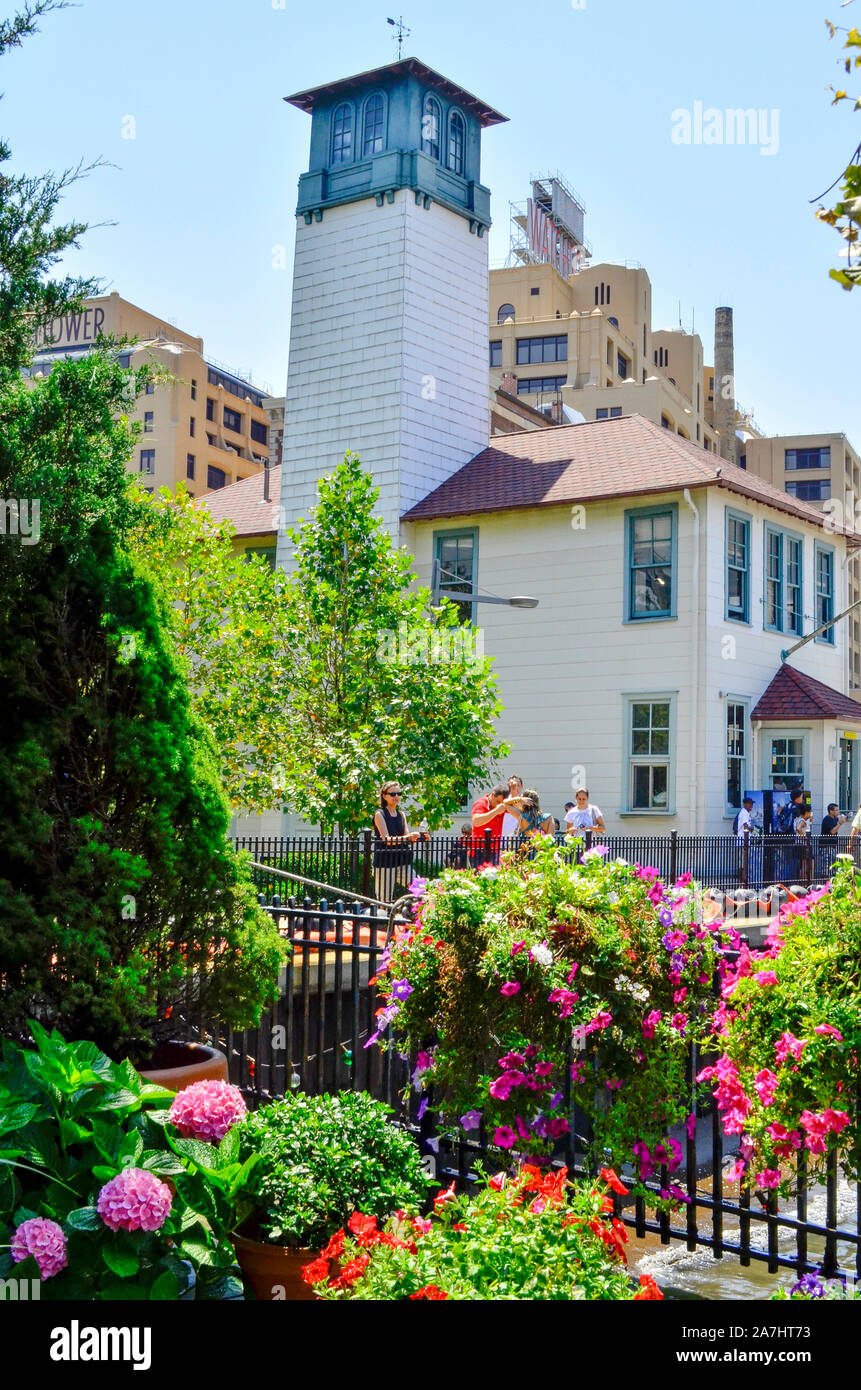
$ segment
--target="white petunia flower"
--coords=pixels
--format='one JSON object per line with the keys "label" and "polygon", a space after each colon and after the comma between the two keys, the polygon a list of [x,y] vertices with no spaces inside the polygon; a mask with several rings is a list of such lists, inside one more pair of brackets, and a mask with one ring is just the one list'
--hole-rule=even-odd
{"label": "white petunia flower", "polygon": [[552,952],[545,942],[540,945],[532,948],[530,952],[533,959],[541,965],[546,967],[552,964],[553,960]]}

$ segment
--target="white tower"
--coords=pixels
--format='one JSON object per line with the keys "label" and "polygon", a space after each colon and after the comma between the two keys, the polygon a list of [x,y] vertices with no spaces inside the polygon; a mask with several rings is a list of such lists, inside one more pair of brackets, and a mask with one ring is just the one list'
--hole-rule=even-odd
{"label": "white tower", "polygon": [[333,469],[348,449],[358,453],[380,489],[379,510],[396,542],[402,514],[488,444],[489,428],[487,345],[489,191],[479,183],[481,130],[506,118],[413,58],[286,98],[312,115],[310,169],[300,178],[284,443],[278,561],[289,565],[292,546],[284,531],[316,504],[318,479]]}

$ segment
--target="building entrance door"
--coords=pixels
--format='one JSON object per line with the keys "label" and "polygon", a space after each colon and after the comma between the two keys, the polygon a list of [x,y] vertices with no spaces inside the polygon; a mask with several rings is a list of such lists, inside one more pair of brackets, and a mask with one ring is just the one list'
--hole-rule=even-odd
{"label": "building entrance door", "polygon": [[841,737],[839,741],[839,762],[838,793],[840,809],[852,815],[858,808],[858,744],[856,739]]}

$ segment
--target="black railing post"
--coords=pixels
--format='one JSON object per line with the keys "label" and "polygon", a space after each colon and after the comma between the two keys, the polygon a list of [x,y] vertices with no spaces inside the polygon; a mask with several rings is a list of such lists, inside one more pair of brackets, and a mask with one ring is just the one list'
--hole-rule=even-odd
{"label": "black railing post", "polygon": [[492,833],[490,827],[486,826],[484,829],[484,863],[490,863],[492,860],[492,854],[491,845]]}
{"label": "black railing post", "polygon": [[670,832],[670,860],[669,881],[674,885],[678,876],[677,851],[678,832],[676,828],[672,828]]}
{"label": "black railing post", "polygon": [[741,886],[747,888],[749,880],[749,859],[750,837],[750,826],[745,826],[743,831],[742,852],[740,871],[739,877]]}
{"label": "black railing post", "polygon": [[362,872],[361,877],[361,894],[366,897],[370,897],[372,846],[372,832],[370,828],[365,828],[362,833],[363,839]]}

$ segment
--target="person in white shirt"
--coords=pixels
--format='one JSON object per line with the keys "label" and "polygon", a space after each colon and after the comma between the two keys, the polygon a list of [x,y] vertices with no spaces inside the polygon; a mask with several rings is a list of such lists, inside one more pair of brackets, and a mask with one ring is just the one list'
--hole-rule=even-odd
{"label": "person in white shirt", "polygon": [[736,827],[737,839],[742,843],[744,839],[746,830],[751,831],[753,826],[752,809],[754,804],[752,798],[747,797],[743,799],[742,806],[736,819]]}
{"label": "person in white shirt", "polygon": [[588,789],[580,788],[575,793],[575,807],[567,812],[565,818],[567,834],[581,835],[584,831],[589,830],[600,833],[606,833],[606,828],[600,808],[590,803]]}
{"label": "person in white shirt", "polygon": [[[501,832],[504,841],[517,835],[520,829],[520,816],[507,811],[503,818]],[[521,798],[523,794],[523,781],[518,775],[512,775],[508,779],[509,796],[513,798]]]}

